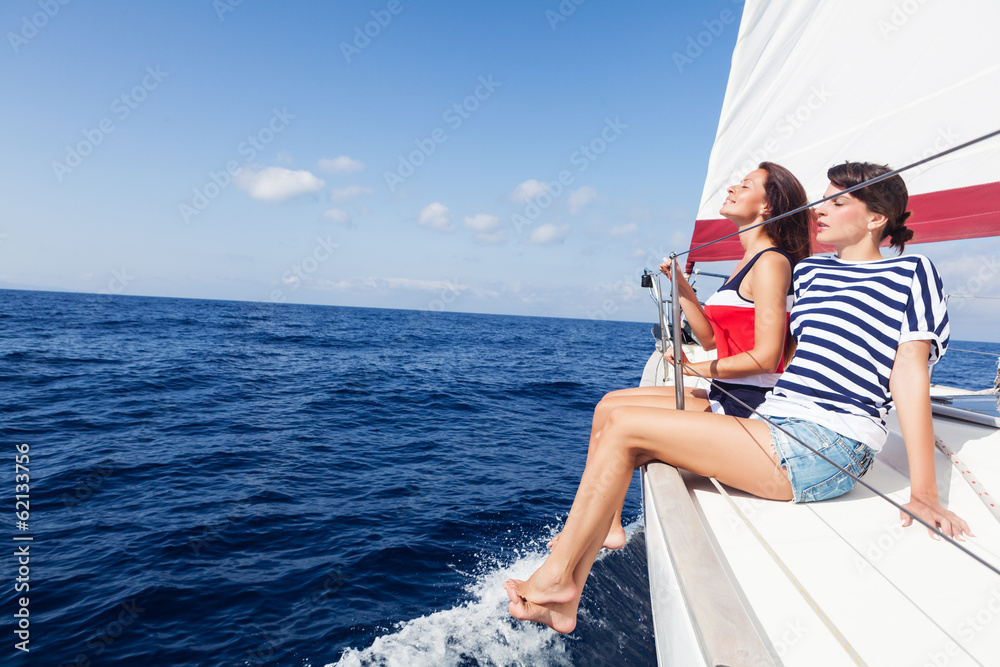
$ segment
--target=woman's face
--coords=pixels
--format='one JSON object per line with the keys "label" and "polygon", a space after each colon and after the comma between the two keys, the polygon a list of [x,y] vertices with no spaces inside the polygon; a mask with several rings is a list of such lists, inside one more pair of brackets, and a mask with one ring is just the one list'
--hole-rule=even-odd
{"label": "woman's face", "polygon": [[727,187],[727,196],[720,210],[721,215],[734,221],[755,220],[766,212],[765,193],[765,186],[767,179],[767,173],[762,169],[758,169],[751,172],[738,184]]}
{"label": "woman's face", "polygon": [[[817,220],[817,233],[816,238],[818,242],[839,247],[845,247],[858,243],[872,231],[878,230],[882,226],[875,223],[885,218],[872,212],[865,203],[849,194],[845,194],[822,203],[815,208]],[[826,190],[825,197],[831,196],[843,189],[831,183]]]}

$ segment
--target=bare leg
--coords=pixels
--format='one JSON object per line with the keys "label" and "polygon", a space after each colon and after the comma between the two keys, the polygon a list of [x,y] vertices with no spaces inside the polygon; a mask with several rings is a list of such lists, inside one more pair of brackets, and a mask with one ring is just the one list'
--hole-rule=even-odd
{"label": "bare leg", "polygon": [[613,511],[621,506],[634,469],[651,461],[660,460],[702,475],[715,477],[724,483],[765,498],[788,500],[792,497],[790,484],[771,454],[769,429],[763,422],[702,413],[637,406],[623,406],[610,412],[583,476],[561,538],[554,546],[548,560],[526,581],[509,580],[505,584],[510,600],[509,611],[516,618],[541,622],[560,632],[570,632],[575,626],[576,610],[586,577],[608,529]]}
{"label": "bare leg", "polygon": [[[606,394],[595,408],[587,460],[589,461],[594,450],[597,437],[600,433],[611,410],[617,407],[631,405],[674,409],[676,404],[675,386],[640,387],[614,391]],[[626,537],[621,518],[621,509],[620,505],[616,510],[607,536],[603,543],[604,548],[619,549],[625,545]],[[685,411],[707,412],[711,410],[706,390],[685,388]],[[558,541],[560,535],[556,535],[549,543],[550,548]]]}

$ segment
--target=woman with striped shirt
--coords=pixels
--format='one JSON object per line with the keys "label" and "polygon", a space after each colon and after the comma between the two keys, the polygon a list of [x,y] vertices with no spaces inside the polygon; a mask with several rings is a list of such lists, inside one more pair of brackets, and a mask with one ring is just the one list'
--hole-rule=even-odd
{"label": "woman with striped shirt", "polygon": [[[863,476],[886,439],[885,413],[896,407],[909,461],[910,501],[903,507],[956,540],[972,534],[966,522],[940,504],[936,485],[928,369],[946,350],[949,332],[941,281],[931,262],[920,255],[883,258],[879,249],[884,238],[901,251],[913,233],[905,227],[907,192],[901,177],[894,176],[849,194],[839,195],[817,207],[817,241],[836,247],[836,256],[804,259],[793,272],[796,302],[791,315],[791,330],[797,344],[796,354],[759,411],[771,421],[640,406],[620,406],[611,411],[595,440],[575,499],[561,535],[546,561],[527,581],[507,580],[509,611],[514,617],[543,623],[562,633],[573,631],[581,591],[636,468],[657,459],[765,498],[801,502],[824,500],[847,493],[856,483],[843,469]],[[888,172],[888,167],[866,163],[846,163],[829,169],[829,196]],[[813,452],[814,448],[838,463],[834,466]],[[913,521],[905,514],[904,527]]]}

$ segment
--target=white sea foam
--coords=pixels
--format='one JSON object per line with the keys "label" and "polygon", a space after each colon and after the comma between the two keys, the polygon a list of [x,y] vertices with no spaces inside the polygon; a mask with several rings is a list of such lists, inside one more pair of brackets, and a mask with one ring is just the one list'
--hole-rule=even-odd
{"label": "white sea foam", "polygon": [[[553,666],[572,665],[570,649],[573,638],[557,634],[539,624],[519,622],[511,618],[507,610],[508,598],[502,586],[507,579],[526,579],[545,561],[548,551],[542,542],[531,546],[509,565],[498,565],[479,575],[466,589],[473,599],[458,606],[397,624],[394,632],[377,638],[370,647],[362,650],[348,649],[337,662],[325,667],[455,667],[469,664],[472,659],[476,664],[500,667],[536,665]],[[629,540],[641,526],[641,520],[626,526],[626,533]]]}
{"label": "white sea foam", "polygon": [[473,658],[481,665],[569,665],[567,639],[542,626],[512,620],[507,609],[508,598],[501,584],[509,578],[526,579],[544,562],[545,554],[539,552],[523,556],[508,567],[499,567],[478,577],[467,589],[474,599],[456,607],[417,618],[397,625],[395,632],[376,639],[372,645],[364,650],[348,649],[337,663],[336,667],[384,666],[389,667],[436,667],[457,666]]}

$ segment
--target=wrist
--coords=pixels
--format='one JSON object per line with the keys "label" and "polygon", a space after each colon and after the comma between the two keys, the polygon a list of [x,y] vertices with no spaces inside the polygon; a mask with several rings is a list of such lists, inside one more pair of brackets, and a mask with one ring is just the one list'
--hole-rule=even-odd
{"label": "wrist", "polygon": [[939,503],[939,495],[936,487],[932,489],[924,488],[911,488],[911,493],[910,495],[911,501],[918,501],[927,504]]}

